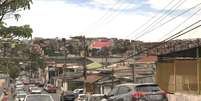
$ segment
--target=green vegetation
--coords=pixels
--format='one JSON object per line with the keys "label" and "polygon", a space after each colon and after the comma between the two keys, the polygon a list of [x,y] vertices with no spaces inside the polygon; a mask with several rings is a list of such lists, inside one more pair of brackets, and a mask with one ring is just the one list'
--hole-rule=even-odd
{"label": "green vegetation", "polygon": [[[21,16],[19,12],[21,11],[30,9],[31,3],[32,5],[32,0],[1,0],[0,3],[0,39],[2,44],[0,46],[4,49],[4,53],[4,57],[7,57],[11,58],[10,56],[16,56],[17,52],[16,54],[17,51],[27,52],[28,49],[22,45],[22,48],[19,44],[15,44],[20,41],[19,40],[15,40],[16,38],[20,39],[21,38],[28,38],[32,37],[32,33],[33,31],[30,27],[29,25],[17,26],[10,26],[6,25],[5,20],[6,19],[14,18],[18,21]],[[18,76],[21,69],[19,65],[19,61],[12,60],[9,60],[5,61],[1,61],[0,64],[0,71],[1,71],[5,73],[9,73],[10,77],[14,78]],[[6,56],[5,52],[6,53],[8,53],[8,52],[12,55],[8,56]],[[12,50],[10,51],[5,51],[7,50]],[[6,41],[3,40],[7,39],[6,40]]]}

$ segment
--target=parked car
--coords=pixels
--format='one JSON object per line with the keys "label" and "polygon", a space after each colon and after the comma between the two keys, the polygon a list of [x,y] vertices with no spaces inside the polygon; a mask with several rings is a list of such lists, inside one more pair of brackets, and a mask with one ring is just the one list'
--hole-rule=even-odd
{"label": "parked car", "polygon": [[105,95],[103,94],[91,94],[93,95],[89,96],[87,101],[102,101],[102,98],[103,100]]}
{"label": "parked car", "polygon": [[54,100],[51,95],[47,94],[31,94],[26,96],[24,101],[54,101]]}
{"label": "parked car", "polygon": [[43,81],[39,80],[37,82],[36,80],[36,85],[39,87],[44,87],[44,85]]}
{"label": "parked car", "polygon": [[84,89],[75,89],[73,92],[73,93],[78,94],[83,94],[84,93]]}
{"label": "parked car", "polygon": [[48,84],[44,86],[44,90],[48,92],[49,93],[56,93],[57,88],[55,88],[57,87],[51,84]]}
{"label": "parked car", "polygon": [[60,101],[74,101],[76,98],[77,97],[76,94],[72,93],[74,92],[68,91],[67,92],[63,92],[60,97]]}
{"label": "parked car", "polygon": [[23,82],[19,81],[17,81],[15,85],[16,88],[23,88],[24,86]]}
{"label": "parked car", "polygon": [[38,87],[31,87],[30,89],[30,93],[33,94],[41,94],[42,93],[42,89]]}
{"label": "parked car", "polygon": [[23,80],[23,84],[26,85],[30,84],[29,83],[29,80]]}
{"label": "parked car", "polygon": [[88,100],[88,96],[85,94],[78,94],[77,99],[76,97],[75,101],[87,101]]}
{"label": "parked car", "polygon": [[30,91],[32,87],[37,87],[33,84],[29,84],[27,87],[27,89],[30,93]]}
{"label": "parked car", "polygon": [[130,83],[126,83],[128,84],[122,84],[118,85],[113,89],[111,91],[108,95],[108,101],[168,101],[167,97],[165,92],[161,90],[157,84],[151,83],[136,84]]}

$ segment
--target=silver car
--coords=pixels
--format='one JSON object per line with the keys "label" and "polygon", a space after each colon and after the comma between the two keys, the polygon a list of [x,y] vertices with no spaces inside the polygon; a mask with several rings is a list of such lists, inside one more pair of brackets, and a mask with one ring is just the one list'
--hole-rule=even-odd
{"label": "silver car", "polygon": [[161,90],[157,84],[151,83],[136,84],[130,83],[126,83],[128,84],[122,84],[118,85],[115,87],[114,88],[108,95],[108,101],[168,101],[167,97],[165,92]]}
{"label": "silver car", "polygon": [[24,101],[54,101],[52,97],[53,96],[51,96],[47,94],[31,94],[26,96]]}

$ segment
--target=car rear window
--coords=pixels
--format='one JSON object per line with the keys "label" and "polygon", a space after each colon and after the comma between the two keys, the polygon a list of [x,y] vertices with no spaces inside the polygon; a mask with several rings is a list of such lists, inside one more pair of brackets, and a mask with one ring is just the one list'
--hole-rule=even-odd
{"label": "car rear window", "polygon": [[158,85],[138,85],[140,86],[136,86],[136,91],[143,92],[155,92],[160,91],[160,87],[159,89]]}

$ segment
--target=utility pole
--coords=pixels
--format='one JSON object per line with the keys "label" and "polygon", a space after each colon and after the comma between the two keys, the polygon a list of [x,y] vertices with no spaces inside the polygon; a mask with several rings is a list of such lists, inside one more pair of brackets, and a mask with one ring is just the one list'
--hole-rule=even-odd
{"label": "utility pole", "polygon": [[134,56],[136,52],[135,45],[134,46],[134,50],[133,54],[134,52],[133,57],[133,66],[131,67],[132,69],[132,73],[133,83],[135,83],[136,82],[135,77],[135,56]]}
{"label": "utility pole", "polygon": [[112,66],[112,90],[114,87],[114,70]]}
{"label": "utility pole", "polygon": [[102,59],[105,55],[105,64],[103,61],[104,65],[104,69],[107,68],[108,64],[108,54],[109,56],[108,52],[109,54],[108,50],[109,52],[108,48],[103,48],[103,53],[102,51],[103,56]]}
{"label": "utility pole", "polygon": [[196,60],[197,64],[196,67],[197,65],[197,84],[198,82],[197,87],[197,93],[200,94],[200,56],[199,51],[200,53],[199,47],[196,48],[196,52],[197,62]]}
{"label": "utility pole", "polygon": [[[64,50],[64,62],[62,76],[62,82],[64,82],[64,79],[65,73],[66,64],[67,60],[66,62],[67,57],[66,53],[67,55],[66,48],[66,40],[67,39],[63,38],[62,39]],[[64,91],[66,90],[64,89],[63,89]]]}
{"label": "utility pole", "polygon": [[66,66],[67,60],[67,56],[66,43],[66,39],[64,38],[62,38],[64,49],[64,63],[63,74],[64,76],[64,69]]}
{"label": "utility pole", "polygon": [[30,76],[29,80],[31,80],[32,76],[32,69],[31,71],[32,67],[32,51],[33,41],[31,36],[31,43],[30,56],[30,67],[29,68]]}
{"label": "utility pole", "polygon": [[86,93],[86,86],[87,74],[86,61],[86,39],[84,35],[82,38],[84,46],[84,50],[83,63],[83,69],[84,83],[84,89],[85,91],[84,92]]}

